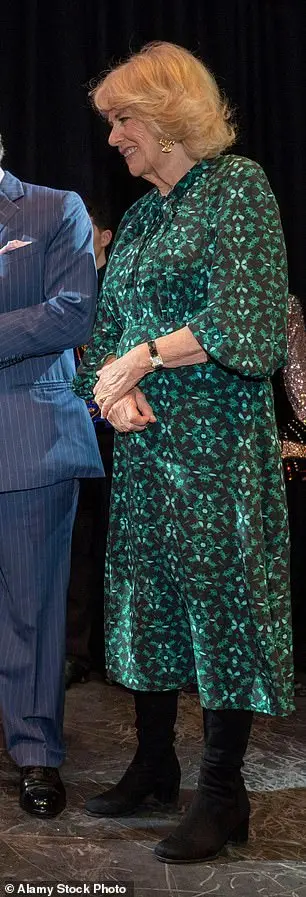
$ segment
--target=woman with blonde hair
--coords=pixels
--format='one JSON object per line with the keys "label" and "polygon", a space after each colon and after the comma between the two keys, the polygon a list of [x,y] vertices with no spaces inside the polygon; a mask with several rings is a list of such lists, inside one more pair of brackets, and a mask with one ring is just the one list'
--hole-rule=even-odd
{"label": "woman with blonde hair", "polygon": [[151,793],[165,806],[178,798],[180,771],[174,745],[178,690],[196,680],[204,718],[205,743],[196,796],[178,828],[154,849],[158,859],[168,862],[200,862],[215,856],[228,841],[247,841],[250,806],[241,771],[254,712],[285,715],[293,709],[287,524],[283,484],[270,377],[286,360],[287,266],[278,208],[263,170],[251,160],[224,154],[236,137],[229,110],[210,72],[187,50],[164,42],[151,44],[106,75],[92,93],[93,104],[110,124],[109,145],[117,147],[132,175],[146,178],[154,187],[125,214],[117,235],[106,272],[93,338],[75,387],[80,395],[89,397],[99,371],[94,393],[103,413],[116,429],[112,501],[106,581],[106,631],[108,676],[134,690],[138,747],[134,759],[118,785],[88,801],[86,810],[97,817],[130,814]]}

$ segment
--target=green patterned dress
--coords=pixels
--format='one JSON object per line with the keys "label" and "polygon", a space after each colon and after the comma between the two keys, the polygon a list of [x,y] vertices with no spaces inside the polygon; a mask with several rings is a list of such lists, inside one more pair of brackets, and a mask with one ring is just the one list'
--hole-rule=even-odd
{"label": "green patterned dress", "polygon": [[77,394],[90,398],[97,368],[109,352],[121,356],[134,346],[187,325],[209,356],[209,363],[154,371],[139,383],[158,419],[143,432],[116,434],[106,582],[106,634],[109,677],[135,690],[167,690],[197,680],[201,703],[208,708],[252,709],[273,714],[286,714],[293,709],[288,547],[286,508],[270,376],[286,359],[287,270],[285,250],[277,206],[264,173],[256,163],[232,155],[197,163],[165,198],[154,188],[125,214],[107,268],[92,341],[76,383]]}

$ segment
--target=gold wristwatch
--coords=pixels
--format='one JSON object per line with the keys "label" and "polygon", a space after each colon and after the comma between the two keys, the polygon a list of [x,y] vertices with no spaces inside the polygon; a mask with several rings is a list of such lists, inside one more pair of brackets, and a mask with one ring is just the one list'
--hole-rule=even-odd
{"label": "gold wristwatch", "polygon": [[163,368],[164,364],[161,356],[158,351],[156,344],[154,340],[148,340],[147,344],[150,356],[151,365],[153,370],[158,370]]}

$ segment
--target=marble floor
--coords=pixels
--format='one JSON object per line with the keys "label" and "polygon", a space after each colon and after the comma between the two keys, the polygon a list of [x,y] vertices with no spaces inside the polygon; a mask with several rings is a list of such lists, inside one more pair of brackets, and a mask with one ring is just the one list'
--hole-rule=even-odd
{"label": "marble floor", "polygon": [[[23,813],[18,805],[18,773],[1,746],[0,860],[0,895],[5,895],[5,882],[14,885],[7,893],[27,893],[18,891],[18,881],[31,883],[33,889],[30,893],[59,893],[56,889],[58,882],[82,889],[78,892],[71,890],[64,893],[84,893],[83,884],[90,883],[89,894],[124,893],[121,888],[134,881],[134,888],[125,892],[136,897],[200,897],[213,894],[225,897],[306,897],[306,689],[301,689],[296,704],[296,713],[287,720],[256,718],[245,764],[245,779],[251,794],[252,811],[250,839],[247,847],[226,849],[216,861],[200,865],[178,866],[160,864],[153,856],[154,844],[174,826],[183,807],[188,804],[195,786],[201,746],[201,718],[196,696],[183,694],[181,698],[177,734],[177,749],[182,765],[181,809],[175,814],[163,817],[150,806],[129,819],[99,820],[86,816],[83,810],[84,800],[118,778],[132,757],[134,746],[132,697],[121,689],[94,680],[72,687],[67,694],[65,724],[67,760],[62,772],[67,789],[68,806],[64,813],[55,819],[41,822]],[[54,886],[54,891],[37,891],[39,886]]]}

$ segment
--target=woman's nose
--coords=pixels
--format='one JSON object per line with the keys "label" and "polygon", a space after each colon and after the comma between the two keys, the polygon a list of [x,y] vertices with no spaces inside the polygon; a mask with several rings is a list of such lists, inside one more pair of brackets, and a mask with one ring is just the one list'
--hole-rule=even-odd
{"label": "woman's nose", "polygon": [[112,127],[112,129],[109,135],[108,141],[110,146],[115,146],[119,144],[120,142],[120,126],[119,128],[116,122]]}

